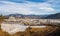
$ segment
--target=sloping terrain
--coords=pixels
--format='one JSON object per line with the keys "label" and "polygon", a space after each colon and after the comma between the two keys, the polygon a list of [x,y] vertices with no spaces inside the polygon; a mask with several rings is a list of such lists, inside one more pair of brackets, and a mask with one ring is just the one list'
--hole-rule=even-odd
{"label": "sloping terrain", "polygon": [[60,19],[60,13],[56,13],[56,14],[49,15],[46,17],[44,18],[47,19]]}
{"label": "sloping terrain", "polygon": [[[7,32],[4,31],[0,29],[0,36],[51,36],[49,35],[53,36],[55,32],[55,34],[59,33],[56,31],[58,31],[58,27],[53,26],[55,27],[52,26],[48,26],[45,28],[30,28],[30,27],[25,30],[25,32],[18,32],[12,35]],[[57,36],[57,35],[56,34],[56,36]]]}

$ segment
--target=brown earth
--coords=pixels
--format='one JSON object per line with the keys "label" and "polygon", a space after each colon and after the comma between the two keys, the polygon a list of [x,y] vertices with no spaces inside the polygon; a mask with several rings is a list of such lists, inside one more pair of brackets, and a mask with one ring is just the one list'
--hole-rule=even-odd
{"label": "brown earth", "polygon": [[58,28],[58,27],[47,26],[46,28],[30,28],[30,27],[25,30],[27,31],[23,32],[18,32],[12,35],[8,34],[9,33],[2,31],[0,28],[0,36],[46,36],[51,33],[56,31]]}

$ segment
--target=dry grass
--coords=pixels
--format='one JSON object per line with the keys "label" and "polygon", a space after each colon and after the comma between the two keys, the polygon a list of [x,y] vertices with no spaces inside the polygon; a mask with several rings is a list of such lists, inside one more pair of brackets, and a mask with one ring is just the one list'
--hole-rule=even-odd
{"label": "dry grass", "polygon": [[[57,27],[49,26],[48,26],[45,28],[27,28],[25,32],[18,32],[12,35],[8,34],[8,33],[1,30],[1,25],[0,28],[0,36],[45,36],[49,34],[50,33],[51,33],[57,29]],[[1,20],[0,23],[2,22]],[[28,24],[28,23],[27,22],[27,24]]]}
{"label": "dry grass", "polygon": [[50,33],[51,33],[57,29],[57,27],[48,26],[45,28],[27,28],[25,32],[18,32],[12,35],[8,34],[8,33],[1,30],[0,31],[0,36],[45,36]]}
{"label": "dry grass", "polygon": [[0,36],[10,36],[8,33],[1,30],[0,31]]}
{"label": "dry grass", "polygon": [[44,36],[50,33],[51,33],[57,29],[57,27],[48,26],[45,28],[33,28],[27,29],[26,33],[27,31],[31,34],[30,35],[34,36],[32,35],[40,36]]}

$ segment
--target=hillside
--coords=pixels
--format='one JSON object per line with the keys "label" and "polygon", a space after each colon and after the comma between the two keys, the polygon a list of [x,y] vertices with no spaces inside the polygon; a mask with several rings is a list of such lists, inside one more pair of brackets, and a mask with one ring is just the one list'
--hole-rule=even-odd
{"label": "hillside", "polygon": [[56,13],[56,14],[49,15],[46,17],[44,18],[47,19],[60,19],[60,13]]}
{"label": "hillside", "polygon": [[[48,26],[46,28],[27,28],[25,32],[18,32],[12,35],[11,35],[8,33],[2,30],[0,30],[0,36],[54,36],[54,34],[56,34],[55,36],[57,36],[58,34],[60,34],[60,33],[58,33],[58,32],[60,32],[60,31],[57,32],[58,29],[58,27]],[[56,31],[57,33],[55,33]],[[58,34],[57,33],[58,33]]]}
{"label": "hillside", "polygon": [[28,15],[20,14],[11,14],[6,16],[9,16],[7,17],[12,16],[18,18],[32,18],[35,19],[33,18],[38,19],[43,18],[47,16],[48,15],[36,15],[32,14]]}

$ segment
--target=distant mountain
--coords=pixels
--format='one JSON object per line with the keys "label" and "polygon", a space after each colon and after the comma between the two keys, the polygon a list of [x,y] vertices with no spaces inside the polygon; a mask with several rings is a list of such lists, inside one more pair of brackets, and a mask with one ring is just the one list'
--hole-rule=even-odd
{"label": "distant mountain", "polygon": [[49,15],[46,17],[44,18],[47,19],[60,19],[60,13],[56,13],[56,14]]}
{"label": "distant mountain", "polygon": [[17,14],[11,14],[6,16],[12,16],[18,18],[16,17],[23,18],[34,18],[38,19],[46,17],[48,15],[35,15],[33,14],[29,15]]}

